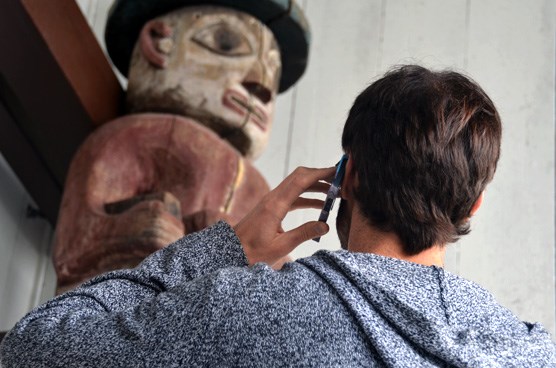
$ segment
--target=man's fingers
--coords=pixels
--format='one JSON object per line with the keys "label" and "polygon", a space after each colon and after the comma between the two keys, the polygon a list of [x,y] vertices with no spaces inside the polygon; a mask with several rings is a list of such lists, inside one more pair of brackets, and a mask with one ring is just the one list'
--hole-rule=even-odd
{"label": "man's fingers", "polygon": [[304,224],[296,228],[282,234],[280,238],[280,248],[285,250],[289,250],[288,253],[302,243],[311,239],[319,237],[326,234],[329,230],[328,224],[318,221],[313,221]]}
{"label": "man's fingers", "polygon": [[312,185],[316,183],[329,177],[334,175],[335,169],[334,167],[326,168],[314,168],[298,167],[276,188],[287,192],[293,189],[297,189],[299,191],[298,195],[305,191]]}
{"label": "man's fingers", "polygon": [[272,212],[278,218],[283,218],[290,210],[292,205],[302,193],[312,186],[317,190],[322,190],[318,182],[322,179],[332,174],[335,168],[334,167],[321,169],[298,167],[272,191],[266,195],[262,202],[266,202],[268,206],[268,210]]}
{"label": "man's fingers", "polygon": [[305,192],[323,193],[327,193],[330,187],[330,184],[328,183],[323,182],[319,181],[319,182],[313,184],[308,188],[307,188]]}
{"label": "man's fingers", "polygon": [[309,198],[299,197],[292,205],[290,209],[290,211],[300,209],[305,209],[310,208],[321,209],[324,205],[324,201],[322,200]]}
{"label": "man's fingers", "polygon": [[324,192],[328,191],[328,185],[320,181],[333,175],[336,168],[314,169],[301,167],[297,169],[273,190],[266,195],[253,210],[234,227],[237,235],[243,245],[246,256],[251,264],[261,261],[267,262],[271,264],[281,257],[286,255],[297,246],[305,241],[319,237],[328,232],[329,228],[326,223],[315,221],[310,222],[284,233],[281,224],[282,220],[291,209],[302,208],[321,208],[324,204],[322,200],[318,199],[299,197],[305,191]]}
{"label": "man's fingers", "polygon": [[317,185],[318,182],[331,175],[335,169],[334,167],[321,169],[299,167],[291,173],[274,191],[275,195],[288,200],[289,204],[293,203],[297,197],[314,185]]}

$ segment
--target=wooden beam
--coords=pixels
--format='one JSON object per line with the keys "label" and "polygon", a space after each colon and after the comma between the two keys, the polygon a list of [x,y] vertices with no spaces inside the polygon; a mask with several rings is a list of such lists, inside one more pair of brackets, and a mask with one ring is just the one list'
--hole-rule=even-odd
{"label": "wooden beam", "polygon": [[20,0],[23,6],[46,43],[50,51],[57,62],[95,125],[100,125],[114,118],[120,114],[121,101],[123,94],[122,89],[105,55],[100,47],[85,18],[79,8],[75,0],[58,0],[54,1],[34,0]]}
{"label": "wooden beam", "polygon": [[0,5],[0,47],[4,55],[0,60],[0,103],[2,110],[0,117],[0,150],[31,196],[53,225],[56,221],[59,204],[67,171],[73,155],[81,143],[94,127],[117,116],[123,93],[119,84],[91,31],[73,0],[44,1],[40,0],[1,0]]}

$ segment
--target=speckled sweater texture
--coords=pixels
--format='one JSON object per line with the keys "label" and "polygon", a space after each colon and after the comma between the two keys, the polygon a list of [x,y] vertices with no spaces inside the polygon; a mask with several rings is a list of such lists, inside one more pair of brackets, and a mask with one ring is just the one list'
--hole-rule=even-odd
{"label": "speckled sweater texture", "polygon": [[79,288],[58,297],[37,308],[17,323],[0,347],[1,360],[4,367],[531,367],[556,367],[555,344],[542,326],[522,322],[509,311],[498,304],[489,293],[477,285],[436,267],[429,267],[381,256],[343,251],[321,251],[310,257],[287,264],[278,272],[261,263],[249,268],[241,245],[232,228],[221,222],[205,230],[185,237],[151,256],[135,269],[116,271],[97,277]]}

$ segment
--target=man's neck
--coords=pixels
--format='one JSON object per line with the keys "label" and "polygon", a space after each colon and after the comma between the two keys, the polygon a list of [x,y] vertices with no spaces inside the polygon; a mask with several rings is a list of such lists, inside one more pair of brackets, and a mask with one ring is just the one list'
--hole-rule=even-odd
{"label": "man's neck", "polygon": [[440,267],[444,266],[445,246],[434,246],[414,255],[408,255],[404,250],[404,248],[398,236],[394,233],[381,231],[371,226],[363,219],[361,215],[354,211],[351,221],[348,243],[348,250],[354,252],[371,253],[379,255],[403,260],[428,266],[435,265]]}

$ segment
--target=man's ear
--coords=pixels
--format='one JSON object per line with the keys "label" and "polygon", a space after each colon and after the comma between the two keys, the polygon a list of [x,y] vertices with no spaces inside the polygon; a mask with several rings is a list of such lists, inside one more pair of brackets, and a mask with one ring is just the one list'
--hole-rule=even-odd
{"label": "man's ear", "polygon": [[344,177],[342,182],[341,191],[341,199],[351,199],[354,188],[357,184],[358,179],[355,170],[353,158],[350,154],[346,163],[346,167]]}
{"label": "man's ear", "polygon": [[168,61],[168,56],[171,52],[174,46],[173,41],[171,37],[173,32],[171,27],[162,21],[155,19],[146,23],[142,29],[139,38],[139,44],[141,53],[148,61],[152,65],[158,68],[165,68]]}
{"label": "man's ear", "polygon": [[482,204],[483,203],[484,195],[484,191],[483,191],[473,205],[468,216],[471,217],[475,214]]}

